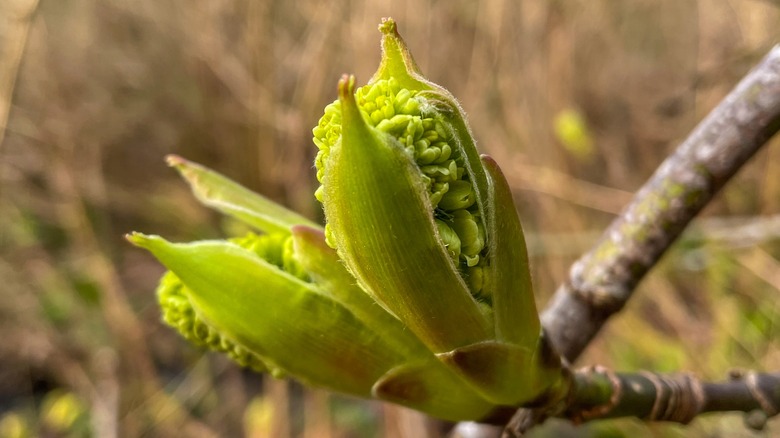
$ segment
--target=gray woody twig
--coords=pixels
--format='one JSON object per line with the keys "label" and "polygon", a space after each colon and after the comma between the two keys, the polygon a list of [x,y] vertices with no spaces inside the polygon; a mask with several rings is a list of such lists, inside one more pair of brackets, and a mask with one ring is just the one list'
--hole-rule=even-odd
{"label": "gray woody twig", "polygon": [[713,412],[738,411],[747,413],[746,420],[747,426],[757,430],[763,429],[767,419],[780,413],[780,373],[732,373],[728,381],[704,383],[691,374],[660,374],[647,372],[631,373],[619,373],[597,366],[574,372],[574,383],[564,413],[551,413],[544,409],[520,409],[514,416],[504,432],[504,437],[518,437],[552,414],[570,419],[576,423],[597,419],[631,416],[650,421],[668,421],[686,424],[702,413]]}
{"label": "gray woody twig", "polygon": [[623,307],[642,278],[655,264],[688,224],[712,199],[719,190],[780,127],[780,46],[776,46],[695,129],[670,157],[665,160],[624,211],[608,228],[594,248],[582,257],[572,266],[569,279],[557,290],[549,306],[542,314],[542,322],[553,344],[566,359],[574,361],[598,332],[607,319]]}
{"label": "gray woody twig", "polygon": [[[554,346],[570,363],[576,359],[610,317],[623,308],[641,279],[655,264],[690,222],[712,199],[719,190],[780,127],[780,46],[776,46],[694,130],[675,152],[664,161],[651,178],[639,191],[625,210],[608,228],[593,249],[581,257],[571,268],[569,279],[558,288],[550,304],[541,316],[543,325]],[[528,417],[529,411],[521,409],[515,417],[515,422]],[[517,423],[509,428],[519,432]]]}

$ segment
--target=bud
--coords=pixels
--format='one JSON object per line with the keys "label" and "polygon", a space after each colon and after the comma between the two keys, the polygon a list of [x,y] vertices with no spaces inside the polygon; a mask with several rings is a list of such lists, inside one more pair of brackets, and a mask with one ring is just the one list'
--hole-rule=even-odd
{"label": "bud", "polygon": [[276,377],[291,376],[305,383],[360,397],[371,397],[405,405],[448,420],[479,419],[490,414],[496,406],[462,383],[456,374],[443,364],[398,320],[381,308],[357,285],[332,248],[327,246],[322,228],[305,225],[307,220],[206,168],[177,157],[169,157],[168,161],[185,177],[200,200],[269,234],[253,234],[224,241],[206,241],[176,245],[159,237],[133,233],[127,237],[131,242],[152,252],[170,271],[164,275],[158,288],[158,297],[164,320],[192,343],[226,354],[239,364],[260,371],[267,371]]}
{"label": "bud", "polygon": [[330,105],[312,134],[319,151],[315,164],[321,186],[314,195],[323,205],[327,221],[325,229],[206,168],[171,155],[167,161],[180,172],[200,201],[261,231],[232,239],[179,244],[134,232],[127,239],[148,250],[169,269],[157,290],[164,320],[192,342],[229,355],[239,364],[278,376],[288,375],[305,383],[348,394],[398,403],[447,420],[480,420],[505,407],[560,399],[569,381],[557,355],[552,354],[540,334],[523,234],[508,184],[493,159],[480,157],[460,106],[451,94],[423,77],[390,18],[381,24],[383,55],[379,69],[366,86],[356,89],[354,76],[343,76],[338,85],[338,100]]}
{"label": "bud", "polygon": [[560,364],[541,360],[540,325],[534,302],[523,234],[508,186],[497,165],[487,157],[480,158],[459,104],[449,92],[423,77],[391,19],[381,24],[383,55],[379,69],[366,86],[356,89],[354,76],[343,76],[338,85],[338,100],[330,105],[312,134],[319,151],[316,162],[320,187],[317,192],[327,217],[326,237],[366,293],[409,328],[440,360],[454,370],[473,389],[495,404],[515,405],[535,399],[561,379]]}

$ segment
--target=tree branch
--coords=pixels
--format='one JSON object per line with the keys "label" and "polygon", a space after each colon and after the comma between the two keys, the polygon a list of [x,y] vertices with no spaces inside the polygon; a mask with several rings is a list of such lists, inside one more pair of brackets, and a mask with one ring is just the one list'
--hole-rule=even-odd
{"label": "tree branch", "polygon": [[673,154],[664,161],[651,178],[639,191],[624,212],[610,225],[594,248],[582,257],[571,267],[569,279],[557,290],[549,306],[542,314],[542,321],[555,348],[570,362],[575,360],[610,317],[624,306],[638,283],[655,264],[689,223],[712,199],[719,190],[780,127],[780,46],[776,46],[695,129]]}
{"label": "tree branch", "polygon": [[[730,380],[716,383],[704,383],[691,374],[665,375],[647,372],[629,374],[617,373],[602,367],[591,367],[574,373],[573,389],[566,410],[556,416],[567,418],[577,423],[597,419],[633,416],[649,421],[668,421],[686,424],[702,413],[713,412],[738,411],[749,413],[748,426],[758,430],[762,429],[768,418],[780,413],[780,373],[732,373]],[[517,437],[546,418],[549,413],[539,409],[522,409],[512,420],[504,436]]]}
{"label": "tree branch", "polygon": [[[775,46],[765,57],[695,129],[673,154],[664,161],[651,178],[637,193],[631,203],[604,233],[594,248],[578,260],[571,268],[569,279],[559,287],[547,309],[542,314],[542,323],[555,348],[569,361],[574,361],[612,315],[623,308],[638,283],[655,264],[690,222],[712,199],[723,186],[768,139],[780,129],[780,46]],[[544,419],[545,414],[521,408],[515,415],[506,432],[521,432],[521,424],[529,427]],[[623,415],[644,415],[628,412]]]}

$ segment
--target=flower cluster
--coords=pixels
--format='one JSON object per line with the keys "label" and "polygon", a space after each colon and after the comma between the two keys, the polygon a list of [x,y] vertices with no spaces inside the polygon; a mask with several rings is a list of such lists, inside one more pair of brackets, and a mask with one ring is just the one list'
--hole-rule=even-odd
{"label": "flower cluster", "polygon": [[178,157],[169,158],[203,203],[245,222],[263,233],[227,240],[174,244],[161,238],[134,233],[128,239],[151,252],[170,270],[159,283],[158,296],[164,320],[190,341],[228,355],[242,365],[344,393],[399,403],[449,420],[484,419],[497,409],[557,398],[566,377],[559,360],[545,345],[535,307],[523,234],[507,183],[493,159],[479,155],[460,106],[448,91],[424,79],[390,18],[381,23],[383,56],[378,71],[365,87],[356,88],[354,77],[345,75],[338,83],[338,99],[328,107],[312,134],[319,151],[316,161],[317,177],[321,184],[314,195],[323,205],[327,222],[325,229],[208,169]]}

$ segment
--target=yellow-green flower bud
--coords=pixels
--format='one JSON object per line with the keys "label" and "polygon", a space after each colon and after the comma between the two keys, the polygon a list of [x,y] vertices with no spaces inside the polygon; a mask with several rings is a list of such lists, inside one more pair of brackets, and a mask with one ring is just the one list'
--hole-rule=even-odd
{"label": "yellow-green flower bud", "polygon": [[405,146],[389,132],[371,126],[372,122],[358,102],[372,96],[397,92],[396,81],[386,81],[361,93],[355,93],[354,78],[343,78],[339,85],[341,116],[341,137],[325,150],[329,156],[323,163],[323,202],[328,222],[329,238],[353,274],[372,297],[400,319],[436,353],[491,338],[491,329],[483,317],[439,236],[430,201],[431,176],[425,176]]}
{"label": "yellow-green flower bud", "polygon": [[[348,275],[332,250],[326,246],[321,231],[305,227],[297,227],[291,236],[249,236],[238,240],[245,244],[253,240],[250,250],[231,242],[207,241],[185,244],[172,244],[158,237],[135,234],[127,237],[135,244],[151,251],[172,272],[166,274],[159,289],[159,297],[165,320],[193,343],[227,354],[240,364],[259,371],[270,370],[275,377],[290,375],[305,383],[360,397],[373,397],[405,405],[450,420],[481,419],[497,407],[460,382],[458,377],[436,358],[397,320],[377,306],[356,285],[344,283]],[[293,241],[291,262],[306,273],[307,282],[291,275],[281,266],[263,259],[260,255],[279,256],[288,241]],[[328,279],[318,284],[315,279],[321,276]]]}
{"label": "yellow-green flower bud", "polygon": [[497,406],[463,383],[455,373],[436,357],[397,319],[375,303],[355,282],[333,249],[327,246],[322,228],[305,225],[308,221],[208,169],[173,156],[168,161],[177,168],[203,202],[270,234],[250,234],[227,241],[209,241],[186,244],[172,244],[158,237],[135,234],[127,237],[135,244],[151,251],[170,271],[164,275],[158,288],[158,299],[164,320],[193,344],[226,354],[239,364],[258,371],[267,371],[276,377],[291,376],[305,383],[361,397],[371,397],[400,404],[449,420],[478,420],[490,414]]}
{"label": "yellow-green flower bud", "polygon": [[473,205],[476,199],[473,187],[468,181],[462,180],[457,180],[449,184],[447,192],[443,196],[440,202],[438,203],[438,207],[447,212],[451,212],[464,211]]}
{"label": "yellow-green flower bud", "polygon": [[457,263],[461,253],[461,242],[457,233],[448,225],[443,220],[435,219],[436,226],[440,237],[451,258]]}
{"label": "yellow-green flower bud", "polygon": [[318,179],[322,184],[316,193],[326,212],[328,241],[367,293],[402,322],[469,384],[486,398],[498,404],[514,404],[535,398],[558,378],[539,378],[542,366],[538,361],[540,326],[533,299],[522,231],[509,192],[497,167],[481,160],[459,104],[449,92],[423,78],[391,19],[381,24],[383,55],[379,69],[366,86],[355,88],[355,77],[344,76],[339,83],[339,100],[329,105],[313,133],[319,152],[316,161]]}
{"label": "yellow-green flower bud", "polygon": [[313,134],[317,148],[317,177],[321,184],[315,195],[323,204],[327,220],[325,229],[210,170],[177,157],[169,158],[202,202],[263,232],[226,240],[175,244],[158,237],[132,234],[128,240],[152,252],[169,270],[157,290],[164,320],[192,342],[229,355],[240,364],[348,394],[396,402],[448,420],[482,419],[499,408],[559,397],[563,379],[561,367],[541,341],[523,234],[507,182],[492,159],[479,155],[459,104],[447,91],[423,78],[391,19],[381,23],[383,55],[379,69],[367,85],[356,90],[354,77],[344,76],[338,85],[338,100],[328,106]]}
{"label": "yellow-green flower bud", "polygon": [[161,308],[163,320],[170,326],[177,330],[183,337],[197,346],[206,347],[213,351],[227,354],[232,359],[240,365],[261,372],[271,371],[276,376],[281,376],[281,370],[269,368],[258,355],[247,349],[233,340],[227,338],[197,315],[188,297],[188,292],[179,278],[171,272],[167,272],[160,281],[157,290],[158,302]]}

